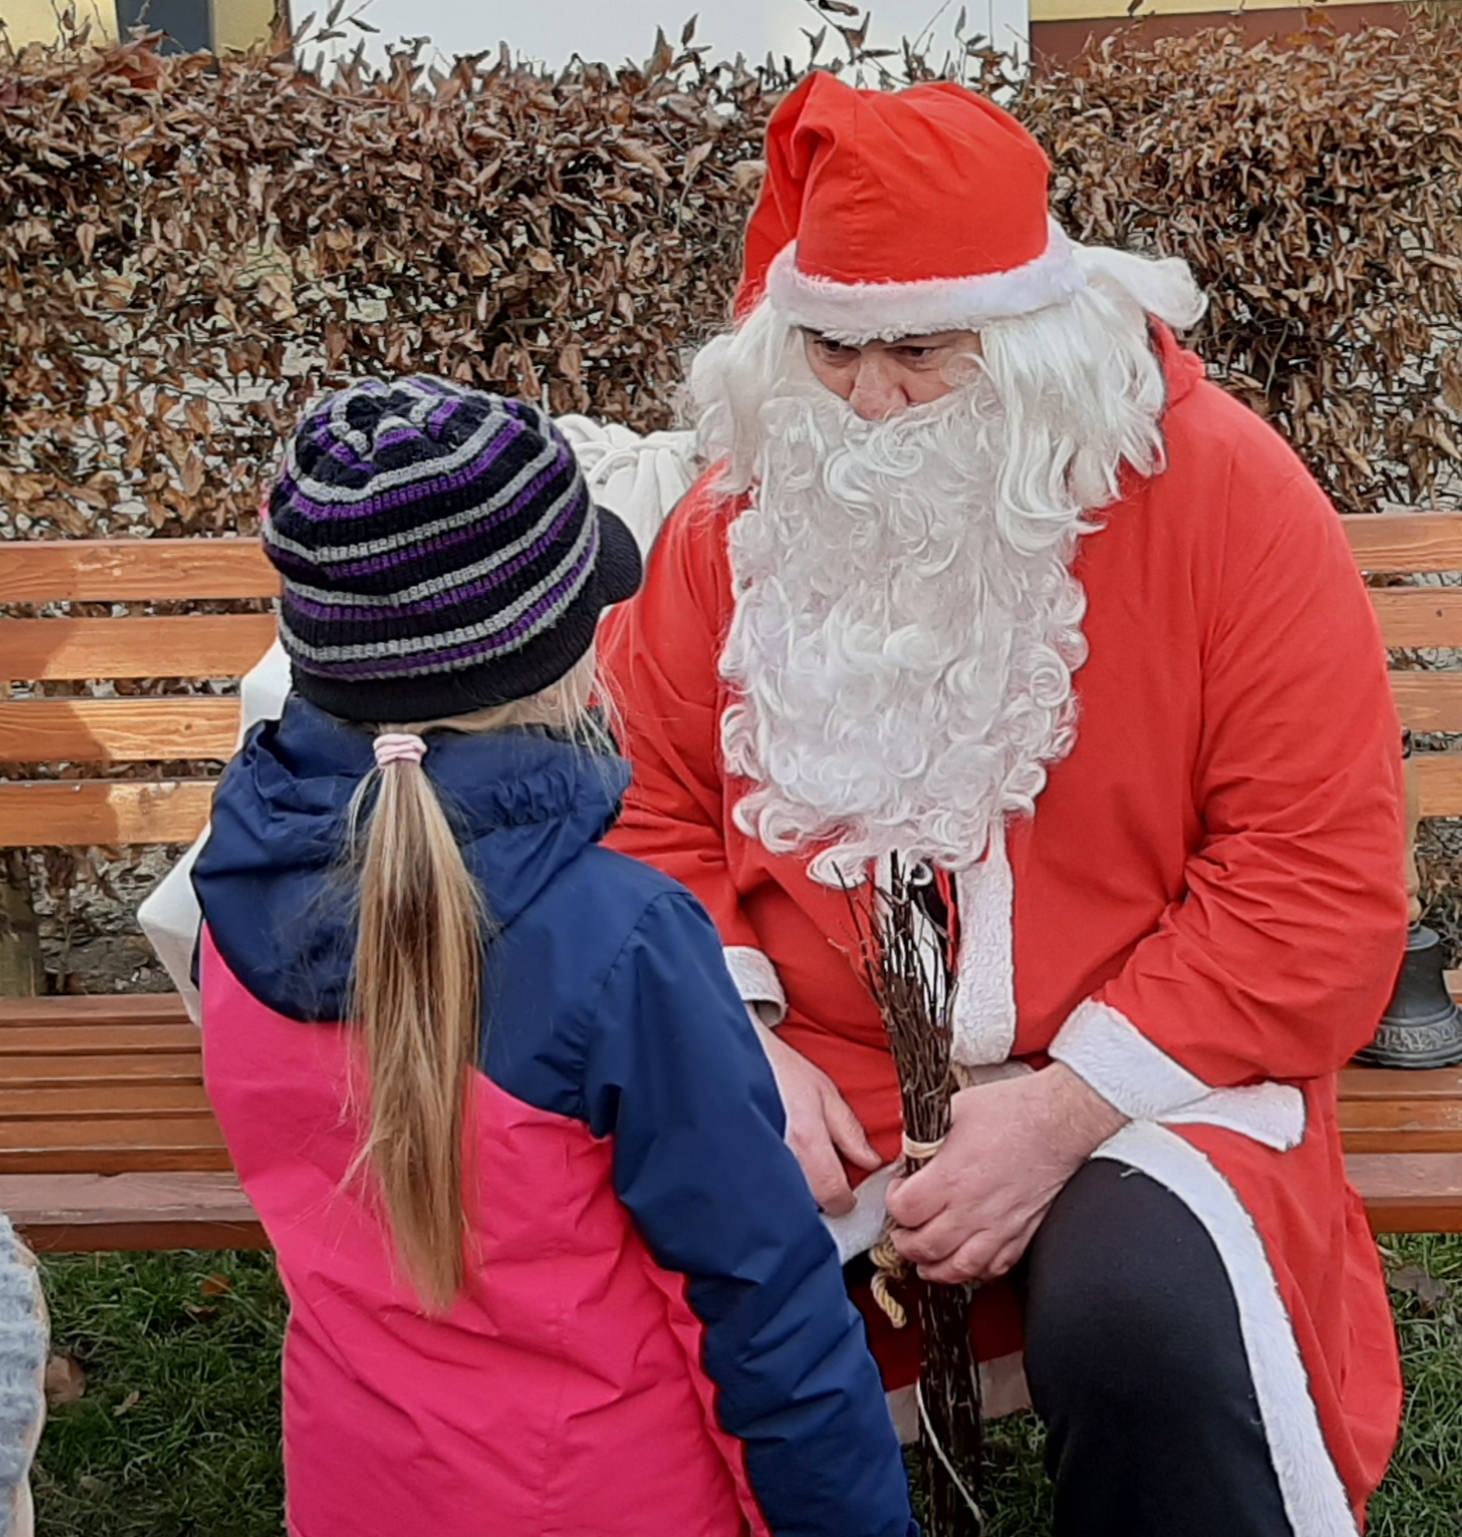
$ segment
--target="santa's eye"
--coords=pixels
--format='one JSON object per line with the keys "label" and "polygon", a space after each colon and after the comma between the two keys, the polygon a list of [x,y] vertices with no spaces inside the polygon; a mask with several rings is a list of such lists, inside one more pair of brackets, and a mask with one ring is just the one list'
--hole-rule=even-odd
{"label": "santa's eye", "polygon": [[830,363],[847,363],[856,360],[861,350],[857,347],[815,334],[810,334],[809,340],[819,358]]}

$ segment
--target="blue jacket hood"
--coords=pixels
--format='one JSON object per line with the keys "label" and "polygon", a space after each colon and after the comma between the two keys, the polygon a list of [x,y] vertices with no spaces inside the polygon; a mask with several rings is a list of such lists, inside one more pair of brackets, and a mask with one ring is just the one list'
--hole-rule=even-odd
{"label": "blue jacket hood", "polygon": [[[361,780],[374,766],[371,730],[334,719],[297,696],[291,696],[281,720],[257,726],[227,770],[214,800],[210,834],[192,871],[193,883],[214,941],[231,971],[256,998],[278,1012],[299,1020],[338,1020],[343,1017],[354,947],[354,883],[344,862],[345,813]],[[424,767],[456,829],[468,869],[481,888],[493,923],[506,929],[567,863],[609,830],[630,777],[629,765],[530,728],[491,733],[432,732]]]}

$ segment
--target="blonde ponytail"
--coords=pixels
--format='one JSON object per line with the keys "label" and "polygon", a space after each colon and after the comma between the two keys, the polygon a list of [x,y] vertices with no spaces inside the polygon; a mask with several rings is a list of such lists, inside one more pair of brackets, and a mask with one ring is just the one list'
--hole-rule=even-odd
{"label": "blonde ponytail", "polygon": [[372,784],[378,789],[358,858],[359,914],[350,1017],[363,1034],[370,1098],[368,1131],[361,1157],[377,1179],[400,1260],[428,1310],[445,1312],[461,1290],[464,1273],[463,1143],[469,1071],[476,1058],[480,1029],[482,954],[485,918],[482,903],[436,793],[419,762],[395,760],[364,779],[350,810],[353,830]]}
{"label": "blonde ponytail", "polygon": [[[421,766],[421,736],[430,731],[480,733],[543,724],[568,732],[589,751],[603,751],[610,739],[588,711],[595,679],[593,647],[568,675],[538,694],[508,705],[383,731],[408,732],[416,752],[389,761],[363,780],[348,809],[349,844],[358,873],[358,929],[349,1016],[363,1033],[370,1102],[368,1130],[358,1163],[369,1168],[378,1182],[399,1257],[423,1302],[434,1311],[446,1311],[462,1288],[467,1227],[463,1194],[463,1154],[467,1087],[480,1040],[483,951],[491,921],[431,782]],[[363,838],[359,827],[372,788],[379,786]]]}

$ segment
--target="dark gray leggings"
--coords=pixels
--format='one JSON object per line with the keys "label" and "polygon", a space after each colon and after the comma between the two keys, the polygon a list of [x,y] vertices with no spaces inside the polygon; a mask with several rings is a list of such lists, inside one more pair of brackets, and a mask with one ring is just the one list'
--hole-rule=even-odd
{"label": "dark gray leggings", "polygon": [[1047,1462],[1056,1490],[1055,1537],[1291,1537],[1241,1339],[1237,1307],[1219,1256],[1206,1231],[1180,1200],[1152,1179],[1120,1163],[1097,1158],[1077,1172],[1053,1205],[1020,1268],[1026,1296],[1026,1368],[1034,1406],[1049,1429]]}

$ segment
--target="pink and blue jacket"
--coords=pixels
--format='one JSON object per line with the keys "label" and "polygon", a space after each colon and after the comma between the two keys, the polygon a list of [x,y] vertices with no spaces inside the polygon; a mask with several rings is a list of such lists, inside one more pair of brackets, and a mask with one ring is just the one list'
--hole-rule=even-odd
{"label": "pink and blue jacket", "polygon": [[783,1137],[783,1107],[707,916],[681,885],[598,845],[629,779],[626,766],[536,732],[434,736],[426,761],[498,930],[488,952],[479,1069],[473,1083],[468,1153],[469,1273],[465,1291],[446,1317],[428,1318],[400,1274],[368,1180],[350,1173],[360,1142],[358,1062],[344,1010],[353,944],[350,883],[339,875],[344,807],[373,762],[370,737],[293,698],[281,723],[259,727],[224,777],[194,879],[206,919],[199,954],[206,1083],[239,1175],[273,1242],[292,1306],[283,1365],[289,1531],[313,1537],[916,1537],[902,1461],[880,1384],[827,1233]]}

